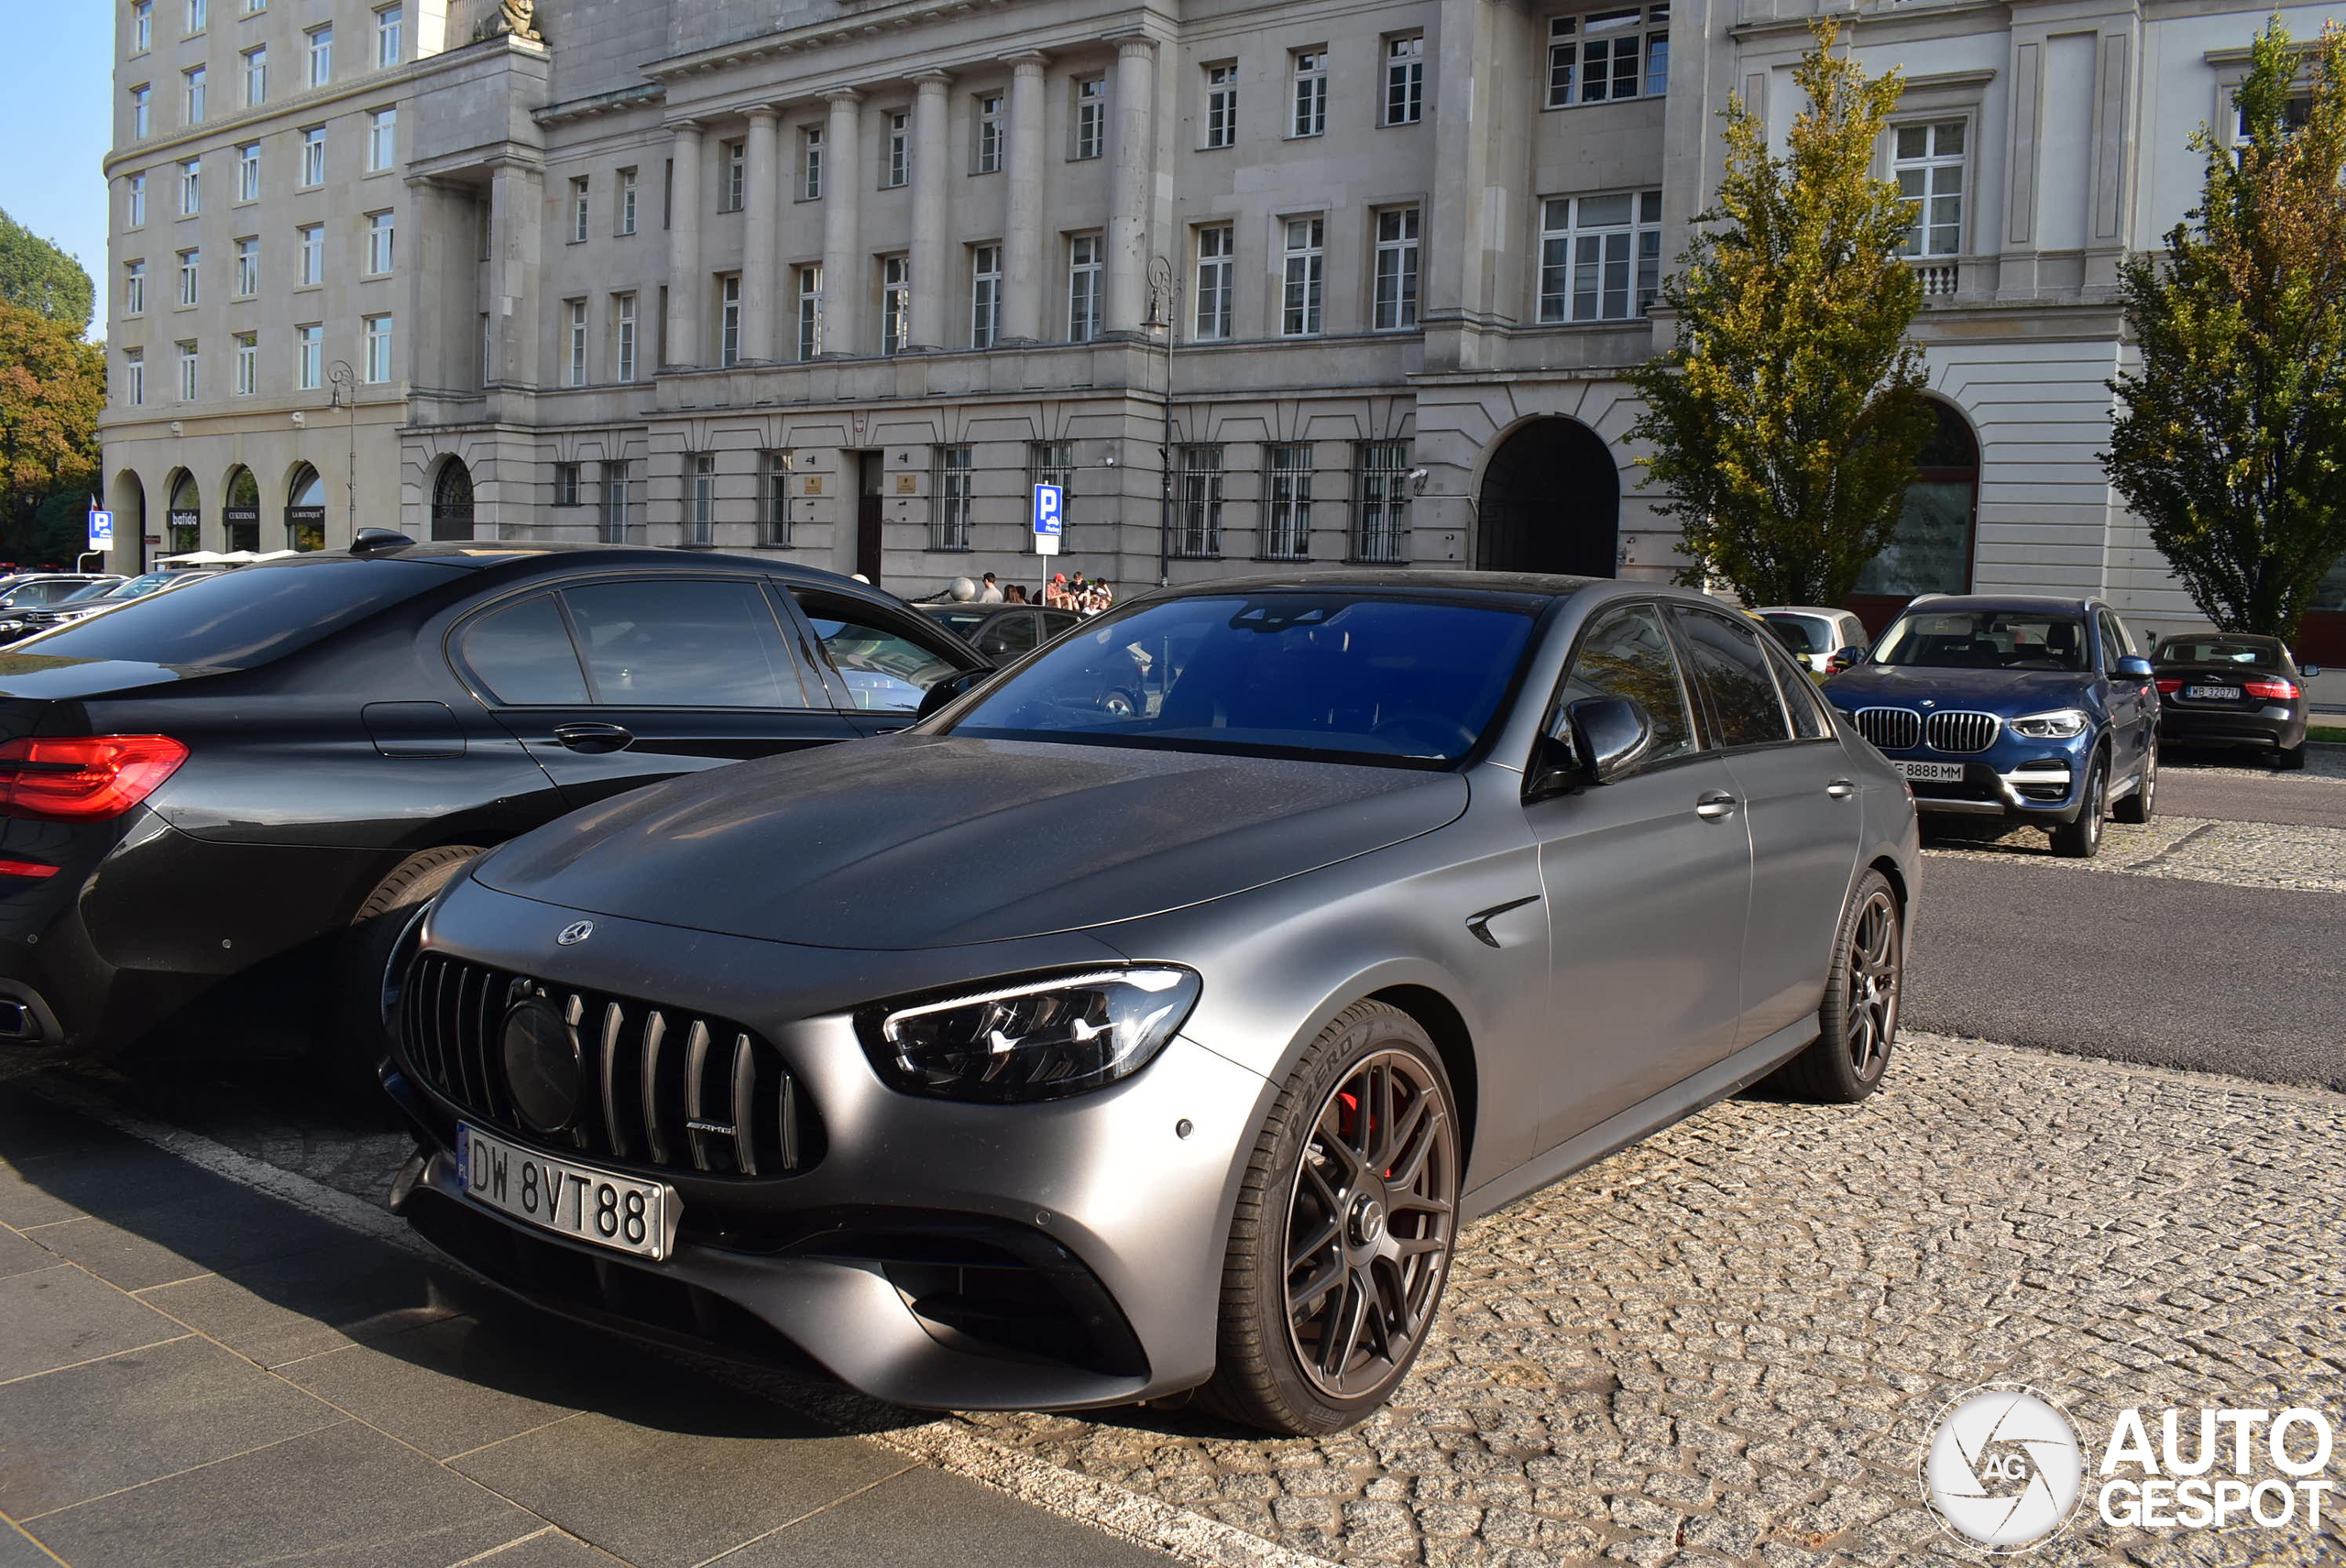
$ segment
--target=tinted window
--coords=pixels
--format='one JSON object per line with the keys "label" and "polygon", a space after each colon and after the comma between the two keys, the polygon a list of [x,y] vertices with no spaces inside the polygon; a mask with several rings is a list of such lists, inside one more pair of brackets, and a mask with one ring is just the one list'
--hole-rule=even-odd
{"label": "tinted window", "polygon": [[1038,643],[1035,618],[1031,613],[1014,612],[994,617],[975,641],[978,651],[991,658],[1004,659],[1029,652]]}
{"label": "tinted window", "polygon": [[825,653],[849,692],[851,707],[863,710],[909,713],[916,709],[928,686],[962,667],[937,648],[913,640],[905,631],[884,623],[885,619],[850,599],[814,592],[796,592],[798,601],[822,643]]}
{"label": "tinted window", "polygon": [[597,701],[608,705],[709,707],[805,707],[807,700],[763,589],[755,581],[652,580],[587,585],[563,591]]}
{"label": "tinted window", "polygon": [[970,711],[954,728],[958,734],[1270,752],[1318,751],[1355,761],[1453,762],[1465,754],[1493,720],[1530,635],[1530,612],[1501,607],[1297,591],[1176,598],[1091,622],[1078,634],[1061,639]]}
{"label": "tinted window", "polygon": [[2103,665],[2105,669],[2112,668],[2119,658],[2132,654],[2136,651],[2131,636],[2114,615],[2107,611],[2099,611],[2097,617],[2101,632]]}
{"label": "tinted window", "polygon": [[2084,626],[2082,618],[2034,611],[1911,611],[1895,623],[1871,655],[1874,663],[1891,665],[1983,669],[2008,668],[2077,672],[2086,669]]}
{"label": "tinted window", "polygon": [[2269,670],[2284,669],[2279,644],[2254,640],[2228,638],[2220,636],[2170,638],[2158,646],[2156,659],[2167,663],[2234,664]]}
{"label": "tinted window", "polygon": [[81,602],[104,598],[119,585],[107,581],[80,585],[58,602]]}
{"label": "tinted window", "polygon": [[553,595],[538,595],[476,620],[463,637],[462,652],[466,662],[496,700],[510,704],[583,704],[588,700],[585,679],[567,628]]}
{"label": "tinted window", "polygon": [[298,649],[433,587],[459,579],[451,568],[396,559],[311,562],[248,567],[189,583],[17,643],[14,651],[82,659],[122,659],[155,663],[247,669]]}
{"label": "tinted window", "polygon": [[1654,762],[1691,753],[1697,749],[1679,664],[1654,608],[1639,604],[1605,612],[1585,632],[1558,697],[1559,709],[1588,697],[1624,697],[1637,700],[1653,723],[1654,740],[1647,759]]}
{"label": "tinted window", "polygon": [[989,612],[980,608],[945,610],[931,610],[927,612],[933,620],[961,637],[971,638],[987,620]]}
{"label": "tinted window", "polygon": [[77,583],[51,581],[28,584],[10,591],[4,601],[11,608],[34,608],[56,602],[83,586]]}
{"label": "tinted window", "polygon": [[1766,622],[1787,647],[1797,652],[1818,654],[1829,653],[1835,651],[1829,644],[1830,633],[1825,623],[1812,617],[1771,614],[1765,617]]}
{"label": "tinted window", "polygon": [[1834,731],[1827,707],[1808,672],[1780,650],[1770,650],[1770,663],[1797,738],[1814,740],[1831,737]]}
{"label": "tinted window", "polygon": [[1754,625],[1696,610],[1672,609],[1695,684],[1705,696],[1719,745],[1731,748],[1790,740],[1792,731]]}

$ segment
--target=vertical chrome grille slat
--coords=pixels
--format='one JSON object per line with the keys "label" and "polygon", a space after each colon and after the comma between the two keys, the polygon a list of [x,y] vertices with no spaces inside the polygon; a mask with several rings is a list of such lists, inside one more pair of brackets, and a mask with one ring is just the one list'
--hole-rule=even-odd
{"label": "vertical chrome grille slat", "polygon": [[607,1002],[603,1016],[599,1052],[599,1080],[608,1151],[614,1157],[625,1158],[630,1151],[620,1123],[619,1069],[619,1040],[625,1016],[619,1002]]}
{"label": "vertical chrome grille slat", "polygon": [[1884,751],[1912,750],[1921,743],[1923,733],[1922,717],[1913,709],[1899,707],[1868,707],[1858,709],[1855,718],[1859,732],[1871,743]]}
{"label": "vertical chrome grille slat", "polygon": [[687,1035],[685,1091],[686,1139],[696,1168],[705,1171],[712,1169],[705,1135],[691,1124],[706,1121],[704,1092],[705,1077],[709,1043],[709,1033],[706,1020],[696,1017]]}
{"label": "vertical chrome grille slat", "polygon": [[756,1064],[750,1036],[745,1032],[738,1034],[733,1054],[731,1111],[737,1171],[743,1175],[757,1175],[758,1169],[755,1149],[754,1108],[756,1076]]}
{"label": "vertical chrome grille slat", "polygon": [[501,1032],[500,1025],[510,980],[495,971],[486,972],[476,1004],[473,1037],[477,1047],[474,1058],[478,1082],[477,1105],[486,1115],[506,1114],[501,1066],[496,1042]]}
{"label": "vertical chrome grille slat", "polygon": [[[465,1022],[473,1005],[473,999],[478,989],[487,984],[486,972],[467,968],[457,972],[453,1008],[454,1033],[460,1044],[469,1039]],[[456,1067],[456,1093],[461,1102],[476,1110],[482,1108],[477,1087],[472,1051],[460,1048]]]}
{"label": "vertical chrome grille slat", "polygon": [[448,992],[450,986],[458,981],[458,972],[455,964],[443,964],[436,974],[430,1003],[433,1019],[433,1035],[440,1051],[438,1069],[441,1088],[453,1098],[460,1096],[462,1083],[455,1071],[454,1015]]}
{"label": "vertical chrome grille slat", "polygon": [[777,1132],[782,1168],[786,1171],[796,1169],[799,1162],[798,1145],[798,1120],[795,1075],[785,1067],[780,1071],[777,1113]]}
{"label": "vertical chrome grille slat", "polygon": [[2001,721],[1998,716],[1987,712],[1951,710],[1932,714],[1927,722],[1927,733],[1932,749],[1952,754],[1965,754],[1984,751],[1993,745],[2001,730]]}
{"label": "vertical chrome grille slat", "polygon": [[669,1146],[660,1124],[660,1069],[667,1025],[664,1013],[655,1009],[651,1013],[645,1027],[641,1077],[644,1130],[651,1160],[663,1166],[670,1162]]}

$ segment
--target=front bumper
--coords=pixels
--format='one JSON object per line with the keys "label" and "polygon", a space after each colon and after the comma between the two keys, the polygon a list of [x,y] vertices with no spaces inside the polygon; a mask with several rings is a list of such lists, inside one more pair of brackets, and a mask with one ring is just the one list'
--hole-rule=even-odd
{"label": "front bumper", "polygon": [[2006,735],[1985,753],[1952,756],[1924,748],[1883,752],[1893,763],[1909,761],[1957,765],[1963,776],[1955,782],[1909,781],[1917,812],[1934,815],[1987,817],[2049,825],[2074,823],[2081,808],[2084,783],[2097,737],[2091,730],[2072,740],[2033,740]]}

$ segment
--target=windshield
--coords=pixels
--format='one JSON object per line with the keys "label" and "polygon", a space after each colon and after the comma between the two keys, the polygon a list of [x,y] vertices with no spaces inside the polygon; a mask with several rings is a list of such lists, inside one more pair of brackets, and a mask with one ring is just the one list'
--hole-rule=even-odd
{"label": "windshield", "polygon": [[448,569],[417,562],[343,560],[257,568],[211,576],[102,615],[85,617],[14,645],[12,652],[93,660],[130,660],[159,664],[249,668],[292,651],[452,577]]}
{"label": "windshield", "polygon": [[67,595],[59,603],[74,603],[105,597],[120,584],[114,582],[97,582],[86,585]]}
{"label": "windshield", "polygon": [[103,597],[112,599],[132,599],[154,592],[171,583],[215,574],[192,574],[182,571],[158,570],[111,586]]}
{"label": "windshield", "polygon": [[2282,669],[2280,647],[2272,642],[2217,637],[2172,638],[2159,645],[2155,657],[2158,662],[2202,664],[2233,664],[2266,670]]}
{"label": "windshield", "polygon": [[1825,623],[1812,617],[1770,614],[1763,618],[1781,641],[1796,653],[1824,654],[1834,652]]}
{"label": "windshield", "polygon": [[951,726],[955,734],[1282,755],[1301,753],[1389,765],[1440,766],[1464,758],[1490,725],[1527,646],[1534,621],[1529,610],[1490,605],[1295,591],[1179,598],[1138,609],[1063,638]]}
{"label": "windshield", "polygon": [[1872,663],[1943,668],[2082,671],[2087,667],[2082,618],[2034,611],[1961,610],[1913,612],[1900,619],[1874,651]]}
{"label": "windshield", "polygon": [[934,620],[964,638],[971,637],[992,612],[988,610],[932,610],[927,612]]}

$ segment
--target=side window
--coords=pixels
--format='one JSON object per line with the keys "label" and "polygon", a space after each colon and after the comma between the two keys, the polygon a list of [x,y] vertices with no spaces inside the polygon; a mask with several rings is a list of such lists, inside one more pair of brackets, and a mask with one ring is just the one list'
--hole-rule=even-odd
{"label": "side window", "polygon": [[909,712],[915,710],[928,687],[961,667],[937,647],[915,641],[909,632],[851,599],[814,591],[793,590],[833,667],[850,694],[851,706],[859,710]]}
{"label": "side window", "polygon": [[743,708],[803,708],[810,704],[762,587],[754,582],[704,579],[654,579],[586,585],[563,591],[597,700],[608,705]]}
{"label": "side window", "polygon": [[1719,744],[1729,749],[1788,740],[1792,733],[1754,625],[1705,611],[1673,607],[1672,612],[1685,650],[1695,685],[1703,693]]}
{"label": "side window", "polygon": [[1015,657],[1032,650],[1037,643],[1035,617],[1031,613],[1015,612],[997,616],[989,622],[975,645],[980,652],[995,659]]}
{"label": "side window", "polygon": [[1776,649],[1769,649],[1770,667],[1775,674],[1797,739],[1822,740],[1833,737],[1834,729],[1827,707],[1813,679],[1798,663]]}
{"label": "side window", "polygon": [[1558,709],[1591,697],[1628,697],[1639,703],[1652,721],[1655,738],[1647,761],[1661,762],[1693,753],[1696,744],[1678,662],[1653,606],[1639,604],[1604,612],[1585,632],[1557,697]]}
{"label": "side window", "polygon": [[462,660],[492,697],[507,705],[583,704],[589,701],[586,681],[566,625],[553,594],[539,594],[473,621],[461,639]]}
{"label": "side window", "polygon": [[2097,611],[2103,647],[2103,663],[2105,670],[2114,667],[2116,660],[2137,651],[2122,622],[2107,609]]}

